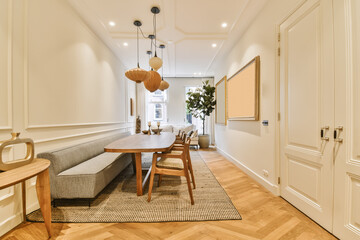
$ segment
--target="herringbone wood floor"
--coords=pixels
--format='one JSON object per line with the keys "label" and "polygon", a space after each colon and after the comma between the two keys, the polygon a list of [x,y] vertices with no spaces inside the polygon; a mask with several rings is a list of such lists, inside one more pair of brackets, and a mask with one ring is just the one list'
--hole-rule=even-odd
{"label": "herringbone wood floor", "polygon": [[[236,207],[242,215],[243,220],[237,221],[182,222],[154,223],[95,223],[77,224],[71,223],[67,224],[57,223],[53,224],[54,235],[52,239],[109,239],[124,239],[128,240],[147,239],[165,239],[169,240],[184,239],[198,240],[203,239],[222,239],[226,240],[235,239],[260,239],[269,240],[278,239],[285,240],[296,239],[300,240],[331,239],[337,239],[323,229],[280,197],[276,197],[258,184],[222,156],[217,151],[198,151],[230,197]],[[4,236],[2,239],[11,240],[30,240],[47,239],[46,229],[42,223],[26,223],[19,226]]]}

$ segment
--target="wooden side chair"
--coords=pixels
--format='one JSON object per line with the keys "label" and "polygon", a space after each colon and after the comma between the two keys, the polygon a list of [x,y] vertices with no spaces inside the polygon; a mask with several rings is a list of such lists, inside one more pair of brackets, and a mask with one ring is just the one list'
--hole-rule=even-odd
{"label": "wooden side chair", "polygon": [[[186,141],[189,146],[188,150],[186,152],[187,161],[188,165],[188,169],[191,175],[191,178],[193,185],[194,190],[196,187],[194,175],[192,165],[190,153],[190,150],[191,138],[187,138],[187,140]],[[174,146],[173,146],[170,151],[170,154],[175,154],[179,155],[183,153],[181,152],[184,151],[185,144],[180,145]],[[160,173],[159,177],[159,181],[158,185],[160,186],[161,180],[162,180],[162,176]]]}
{"label": "wooden side chair", "polygon": [[176,135],[176,139],[177,141],[180,140],[182,141],[185,134],[185,131],[181,130],[180,129],[178,135]]}
{"label": "wooden side chair", "polygon": [[[192,178],[194,187],[195,189],[195,183],[191,164],[191,160],[189,160],[189,146],[190,140],[184,143],[184,146],[169,153],[154,153],[152,161],[152,168],[150,178],[149,188],[148,195],[148,201],[151,202],[151,197],[155,174],[160,174],[159,183],[160,184],[162,175],[185,176],[186,179],[191,202],[193,206],[194,202],[190,180],[189,171],[190,171]],[[176,151],[182,152],[179,154],[173,152]],[[159,161],[156,160],[160,157]]]}
{"label": "wooden side chair", "polygon": [[183,146],[185,142],[186,136],[186,135],[185,131],[181,131],[180,129],[179,135],[176,138],[174,146]]}
{"label": "wooden side chair", "polygon": [[178,132],[178,135],[177,133],[176,138],[180,137],[180,135],[182,131],[181,128]]}
{"label": "wooden side chair", "polygon": [[[174,146],[168,152],[164,152],[162,153],[172,154],[181,155],[184,149],[185,139],[182,143],[174,144]],[[193,170],[192,165],[190,152],[190,148],[189,148],[186,154],[187,155],[188,169],[191,175],[191,178],[193,185],[194,190],[196,187],[195,179]],[[158,185],[159,186],[160,186],[162,179],[162,174],[159,174]],[[192,139],[188,137],[186,141],[189,143],[187,144],[191,144]]]}
{"label": "wooden side chair", "polygon": [[179,130],[178,134],[176,136],[176,140],[181,140],[182,139],[183,131],[181,130]]}

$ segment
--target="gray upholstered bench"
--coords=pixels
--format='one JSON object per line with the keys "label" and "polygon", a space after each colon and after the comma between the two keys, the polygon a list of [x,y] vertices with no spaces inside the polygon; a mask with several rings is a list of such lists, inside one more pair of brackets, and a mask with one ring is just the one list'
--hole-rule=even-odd
{"label": "gray upholstered bench", "polygon": [[58,150],[40,153],[36,156],[39,158],[44,158],[50,160],[51,164],[49,169],[50,179],[51,195],[52,199],[65,199],[84,198],[88,199],[93,198],[103,189],[125,168],[131,163],[132,159],[131,155],[126,153],[112,153],[104,152],[104,147],[114,141],[123,137],[130,135],[130,132],[120,133],[107,137]]}

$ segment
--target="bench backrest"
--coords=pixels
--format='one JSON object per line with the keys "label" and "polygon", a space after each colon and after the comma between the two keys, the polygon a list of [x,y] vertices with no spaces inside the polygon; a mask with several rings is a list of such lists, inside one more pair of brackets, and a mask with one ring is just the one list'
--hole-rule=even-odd
{"label": "bench backrest", "polygon": [[104,147],[110,143],[116,140],[130,135],[130,132],[125,132],[123,133],[119,133],[103,138],[98,139],[88,142],[56,150],[37,154],[37,158],[43,158],[47,159],[51,161],[50,172],[51,176],[53,173],[55,176],[61,172],[79,164],[104,152]]}

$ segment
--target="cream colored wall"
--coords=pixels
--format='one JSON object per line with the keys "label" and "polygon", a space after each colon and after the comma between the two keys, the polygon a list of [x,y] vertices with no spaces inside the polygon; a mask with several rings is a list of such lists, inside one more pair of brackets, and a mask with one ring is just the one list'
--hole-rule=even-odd
{"label": "cream colored wall", "polygon": [[[90,28],[86,25],[70,6],[67,1],[59,0],[38,0],[34,1],[24,0],[0,0],[0,140],[9,138],[12,131],[21,132],[21,137],[31,137],[35,142],[36,153],[80,143],[105,136],[117,131],[134,131],[134,118],[129,115],[129,98],[136,99],[135,83],[124,79],[124,68],[121,62]],[[0,190],[0,236],[21,222],[21,199],[20,185]],[[27,181],[27,213],[38,208],[34,179]],[[6,159],[12,159],[24,155],[24,149],[16,148],[5,153]]]}
{"label": "cream colored wall", "polygon": [[[279,194],[279,189],[277,184],[278,170],[276,151],[277,98],[276,94],[277,90],[276,84],[277,72],[277,27],[288,14],[300,4],[304,0],[269,0],[267,4],[258,15],[250,26],[240,38],[238,42],[226,56],[221,65],[216,68],[215,84],[225,75],[229,78],[237,71],[257,55],[260,56],[260,121],[228,121],[228,126],[218,125],[215,126],[215,142],[219,151],[221,152],[247,173],[275,194]],[[269,126],[262,126],[262,120],[269,120]],[[264,170],[268,172],[268,176],[262,172]]]}

